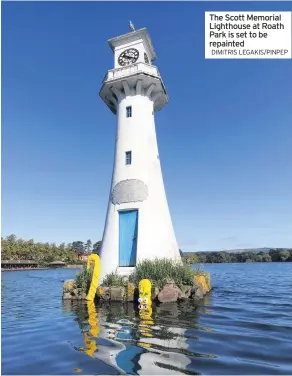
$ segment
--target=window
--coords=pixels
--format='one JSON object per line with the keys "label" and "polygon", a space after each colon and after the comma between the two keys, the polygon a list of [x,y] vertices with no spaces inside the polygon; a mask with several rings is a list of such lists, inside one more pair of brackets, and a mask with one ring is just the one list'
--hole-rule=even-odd
{"label": "window", "polygon": [[126,107],[126,117],[132,117],[132,108],[133,107],[130,106]]}
{"label": "window", "polygon": [[147,55],[148,54],[144,53],[144,60],[146,64],[149,64],[149,60]]}
{"label": "window", "polygon": [[128,151],[124,154],[126,154],[126,162],[125,160],[126,164],[126,165],[130,165],[131,164],[132,156],[131,151]]}

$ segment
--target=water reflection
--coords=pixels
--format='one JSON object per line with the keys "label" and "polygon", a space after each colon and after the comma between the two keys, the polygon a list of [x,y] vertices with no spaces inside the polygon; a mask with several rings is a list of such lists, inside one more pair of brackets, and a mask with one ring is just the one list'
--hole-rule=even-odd
{"label": "water reflection", "polygon": [[[152,337],[151,325],[152,326],[153,325],[152,312],[152,305],[149,305],[145,308],[139,309],[139,318],[140,318],[138,331],[139,331],[141,337]],[[141,341],[139,342],[140,346],[143,342],[144,348],[146,344],[147,349],[148,348],[152,346],[151,345]]]}
{"label": "water reflection", "polygon": [[154,304],[147,309],[139,310],[135,304],[126,304],[114,303],[94,306],[94,303],[88,303],[64,302],[63,310],[67,312],[71,310],[75,315],[84,340],[84,347],[73,346],[75,350],[100,360],[112,367],[119,373],[124,374],[165,374],[165,370],[170,374],[184,373],[193,374],[198,374],[188,369],[193,354],[189,351],[188,336],[186,327],[181,327],[182,323],[181,316],[186,319],[188,312],[192,317],[193,322],[195,317],[194,327],[198,325],[198,315],[194,314],[197,306],[170,304],[158,306]]}
{"label": "water reflection", "polygon": [[88,318],[89,329],[86,331],[81,330],[83,334],[85,347],[83,348],[78,348],[78,351],[84,352],[85,353],[89,356],[93,358],[95,353],[97,349],[97,345],[96,341],[91,337],[97,337],[99,333],[100,329],[98,323],[99,321],[94,302],[90,301],[92,302],[86,302],[87,306]]}
{"label": "water reflection", "polygon": [[61,301],[61,293],[64,280],[75,278],[76,271],[68,270],[56,270],[9,272],[2,273],[2,310],[1,314],[2,338],[2,373],[8,375],[39,375],[45,372],[48,375],[87,374],[91,375],[104,374],[203,374],[241,374],[245,375],[292,374],[291,356],[292,350],[292,327],[291,323],[292,311],[292,292],[291,285],[292,263],[268,263],[255,265],[251,264],[218,264],[211,268],[214,291],[201,302],[193,305],[189,302],[175,305],[153,305],[151,315],[143,318],[133,304],[88,307],[86,303]]}

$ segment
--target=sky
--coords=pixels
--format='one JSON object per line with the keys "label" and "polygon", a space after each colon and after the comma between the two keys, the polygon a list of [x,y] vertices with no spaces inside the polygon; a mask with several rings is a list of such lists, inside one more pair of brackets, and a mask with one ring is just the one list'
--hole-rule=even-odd
{"label": "sky", "polygon": [[157,135],[166,193],[179,246],[183,251],[213,251],[227,249],[267,247],[292,247],[292,60],[204,60],[204,11],[279,11],[292,10],[292,3],[270,2],[263,3],[173,2],[2,2],[2,237],[13,233],[18,237],[46,242],[98,241],[102,238],[110,187],[115,145],[115,117],[98,96],[102,81],[108,69],[113,69],[113,54],[107,43],[108,39],[128,32],[128,20],[132,21],[137,29],[144,27],[148,29],[158,58],[154,63],[159,69],[169,94],[169,104],[155,115]]}

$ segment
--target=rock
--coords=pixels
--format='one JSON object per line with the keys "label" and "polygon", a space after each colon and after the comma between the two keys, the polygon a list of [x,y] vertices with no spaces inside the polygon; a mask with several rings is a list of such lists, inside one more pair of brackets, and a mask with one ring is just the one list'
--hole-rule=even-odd
{"label": "rock", "polygon": [[159,292],[159,288],[157,287],[152,287],[151,292],[151,299],[154,300],[158,297]]}
{"label": "rock", "polygon": [[65,292],[64,294],[63,292],[63,298],[64,300],[71,299],[71,294],[69,292]]}
{"label": "rock", "polygon": [[204,274],[207,286],[208,286],[208,287],[209,292],[212,288],[211,280],[211,276],[209,272],[204,272]]}
{"label": "rock", "polygon": [[110,292],[110,300],[113,301],[124,301],[126,298],[126,289],[123,287],[111,287]]}
{"label": "rock", "polygon": [[199,300],[203,299],[204,295],[205,295],[204,290],[201,284],[197,283],[199,284],[196,284],[196,286],[194,286],[192,290],[191,297],[194,300]]}
{"label": "rock", "polygon": [[77,288],[74,280],[68,280],[64,282],[63,289],[63,299],[80,300],[86,299],[87,294],[80,288]]}
{"label": "rock", "polygon": [[200,276],[195,276],[194,281],[196,283],[200,284],[202,287],[204,295],[205,294],[210,291],[210,289],[207,282],[205,275],[198,275]]}
{"label": "rock", "polygon": [[188,299],[190,298],[192,293],[192,289],[193,287],[188,285],[184,285],[181,290],[181,294],[180,298],[183,299]]}
{"label": "rock", "polygon": [[96,293],[99,298],[104,301],[109,301],[110,299],[110,287],[98,287]]}
{"label": "rock", "polygon": [[133,283],[128,282],[126,292],[126,301],[131,302],[133,302],[135,297],[135,287]]}
{"label": "rock", "polygon": [[63,288],[63,292],[65,293],[73,291],[74,287],[75,280],[74,282],[74,280],[68,280],[64,282]]}
{"label": "rock", "polygon": [[181,291],[173,282],[166,284],[163,288],[159,293],[157,299],[158,297],[159,302],[164,303],[169,302],[173,302],[178,300],[178,299],[181,295]]}
{"label": "rock", "polygon": [[85,300],[87,296],[88,295],[84,292],[82,292],[81,297],[81,299]]}
{"label": "rock", "polygon": [[79,294],[79,289],[75,288],[74,290],[73,288],[72,295],[74,296],[78,296]]}

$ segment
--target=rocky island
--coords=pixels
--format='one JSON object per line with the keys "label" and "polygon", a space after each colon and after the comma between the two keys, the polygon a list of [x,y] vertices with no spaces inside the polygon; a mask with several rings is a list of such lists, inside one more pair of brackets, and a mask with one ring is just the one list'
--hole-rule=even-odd
{"label": "rocky island", "polygon": [[[193,269],[191,266],[178,263],[165,259],[157,259],[153,261],[144,260],[136,266],[135,270],[129,277],[121,276],[116,273],[111,273],[104,278],[101,285],[97,287],[95,295],[95,300],[99,302],[119,302],[123,303],[130,302],[138,303],[139,291],[139,281],[148,278],[152,283],[151,296],[152,301],[161,303],[174,302],[185,300],[197,301],[203,298],[212,288],[210,274],[200,269]],[[65,281],[63,288],[63,300],[86,300],[92,278],[92,269],[89,268],[77,274],[76,279]]]}

